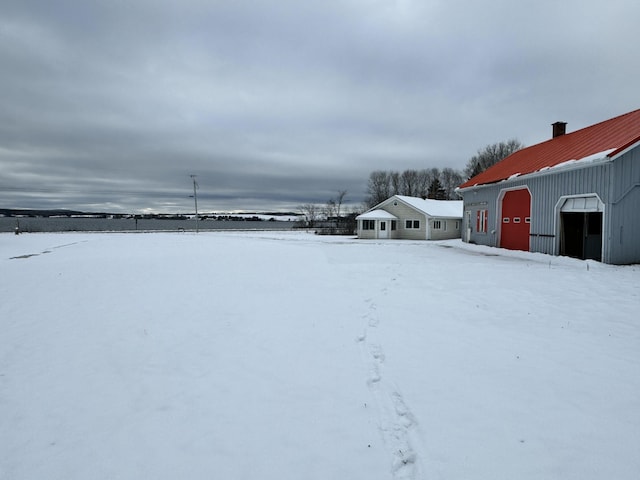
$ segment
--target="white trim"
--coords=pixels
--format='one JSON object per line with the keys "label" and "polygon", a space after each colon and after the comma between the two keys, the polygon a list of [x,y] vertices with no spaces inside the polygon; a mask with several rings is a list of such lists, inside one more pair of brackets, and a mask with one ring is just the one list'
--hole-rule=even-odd
{"label": "white trim", "polygon": [[[376,221],[377,227],[377,238],[380,239],[387,239],[389,238],[390,230],[390,220],[386,219],[380,219]],[[385,228],[383,229],[382,227],[383,223]]]}
{"label": "white trim", "polygon": [[558,256],[560,252],[561,233],[560,229],[561,223],[560,217],[562,212],[561,211],[564,204],[568,199],[594,197],[598,199],[598,210],[596,211],[602,212],[602,242],[601,261],[606,263],[604,254],[606,250],[605,246],[608,241],[608,235],[605,235],[606,213],[605,204],[597,193],[587,193],[583,194],[577,194],[560,196],[554,207],[554,227],[555,237],[554,255]]}
{"label": "white trim", "polygon": [[639,146],[640,144],[640,140],[639,140],[615,155],[611,157],[608,157],[612,160],[614,160],[627,153],[631,150]]}
{"label": "white trim", "polygon": [[[404,219],[405,224],[404,227],[405,230],[418,230],[421,228],[420,225],[421,220],[419,219],[411,218],[408,218]],[[407,222],[411,222],[411,226],[407,228]],[[418,227],[414,227],[414,222],[418,222]],[[428,222],[428,218],[426,221]]]}
{"label": "white trim", "polygon": [[[577,196],[573,195],[566,198],[560,208],[560,212],[566,212],[581,213],[602,211],[604,205],[597,196],[591,195],[583,195]],[[590,202],[589,200],[596,200]]]}
{"label": "white trim", "polygon": [[373,209],[357,216],[355,220],[370,219],[399,219],[396,216],[384,210],[380,209]]}

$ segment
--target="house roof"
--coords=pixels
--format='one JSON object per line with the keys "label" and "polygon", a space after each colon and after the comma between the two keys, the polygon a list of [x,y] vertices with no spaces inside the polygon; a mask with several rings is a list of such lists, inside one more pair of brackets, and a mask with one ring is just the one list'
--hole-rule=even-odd
{"label": "house roof", "polygon": [[364,213],[356,217],[356,219],[391,219],[393,220],[398,218],[390,213],[384,210],[379,209],[375,209]]}
{"label": "house roof", "polygon": [[459,186],[462,189],[478,185],[489,184],[559,166],[570,162],[592,160],[603,158],[611,158],[640,141],[640,109],[576,131],[562,135],[538,144],[517,151]]}
{"label": "house roof", "polygon": [[381,203],[378,207],[390,202],[394,199],[398,199],[413,208],[431,217],[442,218],[462,218],[463,212],[463,201],[424,199],[417,197],[399,195],[396,195]]}

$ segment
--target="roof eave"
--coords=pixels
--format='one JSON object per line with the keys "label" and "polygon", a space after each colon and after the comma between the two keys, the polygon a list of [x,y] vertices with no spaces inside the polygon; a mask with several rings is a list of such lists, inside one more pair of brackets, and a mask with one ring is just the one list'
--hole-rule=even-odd
{"label": "roof eave", "polygon": [[[508,178],[502,179],[492,182],[471,185],[466,187],[457,187],[456,192],[462,193],[484,187],[493,186],[498,184],[516,181],[523,179],[529,180],[528,179],[569,171],[587,168],[611,162],[615,159],[610,156],[616,153],[615,150],[614,152],[595,161],[591,161],[587,163],[578,162],[561,166],[549,167],[533,172],[519,175],[513,178]],[[616,155],[615,158],[628,151],[634,147],[629,147],[622,153]],[[640,140],[636,143],[640,144]]]}
{"label": "roof eave", "polygon": [[607,156],[612,159],[612,160],[621,156],[640,145],[640,135],[631,141],[610,153]]}
{"label": "roof eave", "polygon": [[380,209],[381,206],[389,202],[393,198],[398,196],[399,195],[395,194],[394,195],[379,203],[372,207],[364,213],[365,213],[379,209]]}

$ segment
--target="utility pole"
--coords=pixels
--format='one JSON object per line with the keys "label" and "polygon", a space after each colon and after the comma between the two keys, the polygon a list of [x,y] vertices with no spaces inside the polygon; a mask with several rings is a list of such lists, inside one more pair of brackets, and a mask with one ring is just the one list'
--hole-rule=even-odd
{"label": "utility pole", "polygon": [[196,233],[200,232],[199,231],[198,224],[198,214],[197,193],[197,188],[199,188],[198,183],[197,185],[196,179],[197,175],[190,175],[193,181],[193,190],[194,194],[193,194],[195,205],[195,213],[196,229]]}

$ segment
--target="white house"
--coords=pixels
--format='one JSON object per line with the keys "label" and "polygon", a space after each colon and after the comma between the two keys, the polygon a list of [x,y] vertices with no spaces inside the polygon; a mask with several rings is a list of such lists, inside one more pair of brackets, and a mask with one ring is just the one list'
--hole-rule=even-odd
{"label": "white house", "polygon": [[457,238],[461,238],[461,224],[463,212],[463,201],[456,201],[425,199],[414,197],[394,195],[356,218],[358,224],[357,231],[359,239],[381,239],[385,238],[394,239],[434,240]]}

